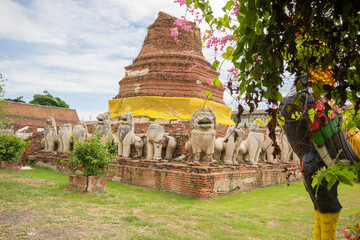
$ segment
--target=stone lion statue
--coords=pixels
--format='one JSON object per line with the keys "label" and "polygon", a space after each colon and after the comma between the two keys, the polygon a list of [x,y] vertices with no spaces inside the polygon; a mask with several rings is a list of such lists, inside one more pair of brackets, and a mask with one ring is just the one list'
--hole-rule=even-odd
{"label": "stone lion statue", "polygon": [[88,131],[87,125],[84,123],[79,123],[75,125],[73,129],[73,138],[76,138],[79,142],[83,143],[90,137]]}
{"label": "stone lion statue", "polygon": [[157,123],[155,122],[154,122],[149,125],[146,133],[147,149],[147,160],[155,159],[156,160],[161,160],[162,158],[162,149],[165,148],[166,150],[165,155],[165,159],[168,160],[172,159],[173,155],[173,153],[177,145],[177,142],[175,138],[166,133],[163,127]]}
{"label": "stone lion statue", "polygon": [[264,134],[259,125],[255,122],[254,122],[250,125],[249,129],[249,133],[247,138],[245,141],[241,142],[239,150],[239,158],[243,158],[242,159],[250,164],[254,165],[258,164],[261,151],[261,148],[264,141]]}
{"label": "stone lion statue", "polygon": [[58,146],[58,152],[66,152],[70,150],[70,144],[72,133],[72,124],[71,126],[70,122],[59,127],[58,133],[59,137]]}
{"label": "stone lion statue", "polygon": [[238,164],[236,159],[239,151],[240,149],[240,145],[242,141],[244,136],[244,132],[240,127],[240,125],[234,125],[230,127],[228,127],[226,134],[224,138],[217,138],[215,144],[215,148],[214,157],[216,160],[220,160],[224,161],[225,164]]}
{"label": "stone lion statue", "polygon": [[111,127],[110,118],[108,114],[106,113],[101,113],[96,117],[97,121],[97,125],[95,131],[99,133],[101,133],[102,138],[101,138],[103,143],[107,143],[106,142],[111,134]]}
{"label": "stone lion statue", "polygon": [[49,116],[46,122],[47,122],[47,126],[45,127],[43,132],[44,136],[44,148],[42,151],[46,152],[50,152],[55,151],[55,146],[58,141],[58,137],[56,123],[54,118],[50,116]]}
{"label": "stone lion statue", "polygon": [[165,130],[162,126],[155,122],[154,122],[149,125],[146,133],[147,145],[147,160],[155,159],[156,160],[161,160],[162,158],[161,153],[162,155],[162,145],[165,134]]}
{"label": "stone lion statue", "polygon": [[136,156],[133,157],[141,157],[144,144],[141,138],[135,135],[134,130],[134,128],[133,115],[129,112],[119,117],[120,123],[119,127],[117,131],[118,149],[118,155],[126,158],[130,157],[131,151],[131,146],[134,145],[136,152]]}
{"label": "stone lion statue", "polygon": [[216,116],[212,111],[208,109],[199,109],[194,112],[190,120],[190,125],[191,131],[189,140],[186,144],[185,148],[193,157],[193,163],[198,164],[200,161],[201,152],[206,154],[205,159],[205,163],[216,163],[216,160],[213,160],[214,149],[215,143],[215,138]]}

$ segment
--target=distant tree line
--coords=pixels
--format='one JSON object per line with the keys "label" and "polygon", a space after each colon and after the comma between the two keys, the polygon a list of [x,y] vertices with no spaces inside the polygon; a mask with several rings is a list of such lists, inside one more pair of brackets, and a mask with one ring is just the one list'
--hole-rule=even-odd
{"label": "distant tree line", "polygon": [[[69,105],[61,99],[59,97],[55,97],[50,94],[46,89],[44,92],[43,90],[43,94],[36,94],[34,95],[32,100],[28,102],[30,103],[29,104],[39,105],[48,106],[60,107],[65,108],[69,108]],[[3,99],[5,101],[17,102],[21,103],[25,103],[27,102],[23,100],[23,96],[20,96],[13,99],[9,98]]]}

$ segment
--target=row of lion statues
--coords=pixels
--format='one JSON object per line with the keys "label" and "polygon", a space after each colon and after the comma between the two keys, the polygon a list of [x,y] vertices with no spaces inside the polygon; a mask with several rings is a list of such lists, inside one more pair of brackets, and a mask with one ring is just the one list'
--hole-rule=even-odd
{"label": "row of lion statues", "polygon": [[[267,135],[266,130],[254,122],[250,126],[246,139],[244,129],[239,125],[229,126],[224,137],[216,138],[216,116],[211,110],[203,108],[195,111],[190,119],[190,132],[188,135],[188,139],[184,146],[186,153],[174,159],[174,152],[178,144],[178,139],[165,132],[164,127],[153,121],[148,127],[145,134],[136,134],[134,130],[134,120],[133,115],[129,112],[119,117],[119,125],[116,133],[112,133],[110,118],[106,112],[98,115],[95,130],[101,134],[103,143],[111,136],[117,147],[117,155],[126,158],[145,158],[149,160],[182,160],[191,164],[198,164],[202,163],[215,164],[219,163],[230,164],[238,164],[242,161],[255,165],[259,162],[267,162],[271,163],[282,162],[298,161],[289,144],[284,134],[278,133],[279,140],[278,141],[281,151],[281,156],[273,156],[272,152],[274,149],[272,140]],[[47,120],[47,125],[44,130],[43,151],[48,152],[56,151],[61,152],[68,152],[71,148],[72,137],[81,142],[86,141],[90,135],[85,123],[80,123],[72,127],[71,124],[65,124],[57,128],[55,120],[50,116]]]}

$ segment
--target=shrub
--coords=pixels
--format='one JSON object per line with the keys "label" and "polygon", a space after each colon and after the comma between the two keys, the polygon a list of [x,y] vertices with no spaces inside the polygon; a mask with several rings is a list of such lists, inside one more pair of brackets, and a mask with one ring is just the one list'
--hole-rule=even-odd
{"label": "shrub", "polygon": [[25,148],[28,144],[28,143],[13,135],[7,134],[1,134],[0,132],[0,161],[15,162],[19,160],[22,154],[25,150]]}
{"label": "shrub", "polygon": [[94,176],[101,175],[105,173],[106,167],[109,163],[115,162],[115,154],[111,152],[111,144],[112,138],[109,138],[108,142],[105,144],[102,143],[100,134],[95,132],[91,136],[88,140],[82,143],[75,139],[73,151],[69,152],[71,158],[70,159],[69,164],[74,165],[82,164],[83,176]]}

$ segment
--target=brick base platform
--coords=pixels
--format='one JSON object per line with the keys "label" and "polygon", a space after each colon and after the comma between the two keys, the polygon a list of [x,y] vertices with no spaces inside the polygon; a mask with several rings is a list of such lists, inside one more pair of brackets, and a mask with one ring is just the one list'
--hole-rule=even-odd
{"label": "brick base platform", "polygon": [[102,193],[105,191],[106,177],[96,176],[88,176],[70,175],[69,178],[69,182],[68,189],[82,192],[97,193]]}
{"label": "brick base platform", "polygon": [[[206,165],[192,166],[182,163],[139,160],[134,160],[118,158],[116,163],[108,165],[110,172],[107,177],[108,180],[132,184],[180,194],[201,199],[225,194],[234,191],[245,191],[257,188],[262,187],[285,183],[299,179],[301,174],[299,165],[295,163],[277,164],[260,163],[255,166],[244,163],[237,165],[220,165],[210,166]],[[62,163],[61,160],[67,161],[69,158],[66,154],[58,155],[51,153],[38,153],[33,156],[33,160],[38,166],[47,167],[57,171],[69,173],[74,170],[67,164]]]}
{"label": "brick base platform", "polygon": [[20,172],[21,168],[21,162],[14,162],[0,161],[0,170],[3,170],[15,172]]}

